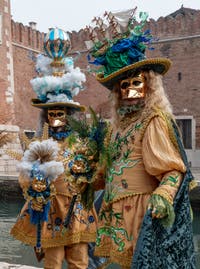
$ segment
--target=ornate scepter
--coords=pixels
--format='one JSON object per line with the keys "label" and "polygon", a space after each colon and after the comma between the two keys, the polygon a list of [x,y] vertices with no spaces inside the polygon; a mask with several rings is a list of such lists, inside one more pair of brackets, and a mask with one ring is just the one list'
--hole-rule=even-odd
{"label": "ornate scepter", "polygon": [[70,222],[74,207],[77,197],[77,195],[73,195],[72,199],[70,203],[70,206],[68,210],[67,214],[63,223],[63,225],[64,227],[62,232],[65,233],[66,230],[68,229]]}
{"label": "ornate scepter", "polygon": [[90,210],[92,208],[94,200],[94,191],[93,184],[96,179],[96,175],[98,168],[101,164],[100,157],[104,150],[104,140],[107,133],[107,125],[101,118],[96,115],[94,111],[90,107],[90,111],[92,116],[92,120],[89,124],[86,119],[78,120],[68,116],[68,122],[74,132],[66,139],[66,149],[64,149],[64,154],[65,156],[64,163],[66,178],[72,188],[76,190],[77,194],[73,195],[68,212],[64,221],[63,234],[69,226],[74,206],[77,200],[81,203],[86,210]]}
{"label": "ornate scepter", "polygon": [[46,222],[48,219],[48,215],[50,208],[50,202],[56,193],[55,188],[53,182],[58,176],[64,172],[63,163],[55,161],[58,151],[58,147],[57,142],[51,139],[41,141],[35,141],[30,144],[28,149],[24,153],[23,157],[20,162],[18,166],[19,171],[21,176],[26,177],[28,185],[23,191],[26,201],[28,201],[28,206],[30,217],[30,222],[37,226],[36,237],[36,244],[35,248],[36,254],[41,252],[41,228],[42,222]]}

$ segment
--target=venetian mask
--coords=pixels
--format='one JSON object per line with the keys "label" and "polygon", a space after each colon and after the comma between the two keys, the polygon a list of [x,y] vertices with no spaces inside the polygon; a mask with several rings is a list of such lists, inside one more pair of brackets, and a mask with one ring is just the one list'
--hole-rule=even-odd
{"label": "venetian mask", "polygon": [[76,155],[73,161],[73,164],[71,168],[74,173],[87,173],[89,170],[87,159],[83,156],[78,154],[79,155]]}
{"label": "venetian mask", "polygon": [[136,75],[136,76],[121,80],[120,85],[121,99],[124,100],[128,100],[133,99],[142,98],[145,96],[146,88],[146,80],[143,73],[142,72]]}
{"label": "venetian mask", "polygon": [[52,127],[57,127],[64,126],[66,123],[66,113],[65,109],[48,109],[48,117],[49,125]]}
{"label": "venetian mask", "polygon": [[31,185],[32,185],[33,190],[37,191],[38,192],[42,192],[46,190],[46,188],[47,188],[45,179],[41,180],[39,180],[36,178],[34,178]]}

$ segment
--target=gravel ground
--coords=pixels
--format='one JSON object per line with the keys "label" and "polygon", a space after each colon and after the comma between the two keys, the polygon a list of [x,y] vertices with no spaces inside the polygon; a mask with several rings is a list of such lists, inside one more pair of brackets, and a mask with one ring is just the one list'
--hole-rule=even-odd
{"label": "gravel ground", "polygon": [[2,262],[0,262],[0,269],[38,269],[38,267],[34,267],[23,265],[10,264]]}

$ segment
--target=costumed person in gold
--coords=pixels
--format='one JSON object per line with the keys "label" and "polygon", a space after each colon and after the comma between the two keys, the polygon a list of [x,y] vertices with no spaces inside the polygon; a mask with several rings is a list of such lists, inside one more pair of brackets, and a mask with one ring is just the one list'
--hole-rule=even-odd
{"label": "costumed person in gold", "polygon": [[[56,160],[63,164],[64,172],[55,178],[53,182],[54,193],[52,193],[48,214],[43,220],[36,234],[37,219],[34,223],[30,218],[31,213],[36,214],[45,212],[44,205],[33,199],[32,189],[27,193],[25,174],[35,178],[33,174],[25,172],[20,178],[20,184],[25,193],[25,197],[28,201],[22,210],[18,219],[11,232],[14,237],[24,243],[35,246],[36,255],[40,261],[44,255],[44,269],[61,269],[64,260],[66,260],[69,269],[76,268],[84,269],[88,268],[88,242],[95,242],[97,217],[93,204],[93,199],[94,191],[91,183],[93,182],[97,160],[97,154],[90,144],[95,148],[96,142],[91,133],[93,131],[92,127],[85,132],[81,126],[85,124],[83,118],[80,122],[73,119],[75,112],[85,111],[85,107],[74,101],[73,97],[79,93],[83,88],[82,83],[85,82],[85,76],[78,67],[74,68],[73,63],[73,57],[65,57],[70,45],[69,36],[62,30],[56,28],[50,30],[45,38],[44,47],[48,57],[44,55],[39,55],[37,61],[36,70],[44,76],[39,76],[31,80],[31,84],[37,95],[37,99],[32,99],[32,105],[37,108],[41,108],[41,117],[40,121],[43,126],[43,131],[40,127],[41,136],[32,139],[42,141],[45,139],[56,141],[58,145],[58,152]],[[24,138],[29,151],[32,144],[27,138]],[[71,125],[79,126],[80,132],[74,130]],[[39,153],[35,151],[35,155],[38,156],[38,161],[41,162]],[[20,170],[23,173],[23,164]],[[41,196],[36,193],[35,196]]]}
{"label": "costumed person in gold", "polygon": [[[106,13],[111,23],[108,34],[104,28],[105,39],[100,41],[94,38],[90,54],[96,60],[89,59],[92,64],[101,65],[101,69],[97,73],[96,78],[104,86],[110,90],[113,130],[110,142],[107,147],[107,169],[105,173],[106,186],[103,204],[100,210],[95,255],[109,258],[109,263],[117,263],[123,268],[139,269],[144,268],[152,269],[189,268],[195,268],[195,261],[192,230],[192,224],[189,199],[189,185],[194,182],[187,165],[187,161],[169,101],[163,88],[162,77],[169,69],[171,65],[171,60],[164,58],[145,59],[145,49],[153,39],[148,30],[143,31],[147,17],[147,13],[140,13],[140,23],[137,22],[130,10],[125,14]],[[108,38],[109,33],[114,33],[113,37]],[[95,37],[94,33],[90,30],[91,37]],[[127,18],[126,22],[121,18]]]}

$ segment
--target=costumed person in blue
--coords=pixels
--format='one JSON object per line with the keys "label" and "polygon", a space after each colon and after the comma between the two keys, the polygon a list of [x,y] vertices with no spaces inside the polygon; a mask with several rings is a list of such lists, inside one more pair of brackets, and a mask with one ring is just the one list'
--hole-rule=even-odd
{"label": "costumed person in blue", "polygon": [[145,47],[151,47],[152,36],[148,30],[143,31],[148,15],[142,11],[139,15],[140,23],[135,20],[134,10],[125,12],[105,13],[109,23],[108,32],[104,24],[99,23],[100,19],[96,20],[99,30],[104,38],[98,41],[97,28],[93,30],[88,27],[92,43],[89,57],[89,62],[96,65],[96,79],[109,90],[112,110],[112,122],[113,128],[110,140],[107,147],[105,178],[106,185],[103,203],[99,216],[95,255],[109,258],[107,262],[119,264],[122,268],[145,269],[195,268],[195,258],[193,242],[191,211],[189,197],[189,188],[196,185],[189,170],[186,157],[171,106],[163,87],[162,78],[167,72],[172,64],[168,58],[145,58]]}
{"label": "costumed person in blue", "polygon": [[[52,198],[48,206],[48,214],[43,219],[37,233],[36,228],[37,219],[34,223],[30,218],[30,209],[35,211],[44,212],[44,206],[41,199],[32,199],[31,196],[40,196],[30,188],[27,194],[27,182],[34,178],[45,179],[44,171],[40,167],[42,164],[37,152],[34,153],[38,156],[36,165],[20,176],[19,182],[24,191],[27,202],[20,214],[16,223],[12,228],[11,233],[15,238],[29,245],[35,246],[36,254],[40,261],[44,256],[44,269],[61,269],[64,260],[66,260],[69,268],[85,269],[88,268],[88,242],[95,242],[96,234],[97,215],[93,205],[94,193],[93,184],[97,168],[98,158],[96,134],[97,129],[94,125],[89,127],[83,119],[79,121],[75,119],[76,112],[80,113],[85,111],[85,107],[74,101],[73,97],[77,95],[80,91],[84,89],[82,84],[85,82],[85,76],[78,67],[74,68],[72,57],[65,57],[70,45],[69,37],[66,32],[56,28],[52,28],[45,36],[44,47],[47,55],[39,55],[37,59],[36,69],[40,75],[30,81],[34,91],[37,95],[37,99],[32,99],[32,106],[41,109],[40,125],[42,126],[39,130],[41,134],[31,140],[24,136],[23,140],[29,152],[33,141],[53,140],[57,142],[58,147],[56,161],[61,162],[63,166],[63,172],[54,178],[52,190]],[[29,201],[34,200],[34,205]],[[40,245],[35,245],[38,240]],[[30,160],[25,153],[28,162]]]}

